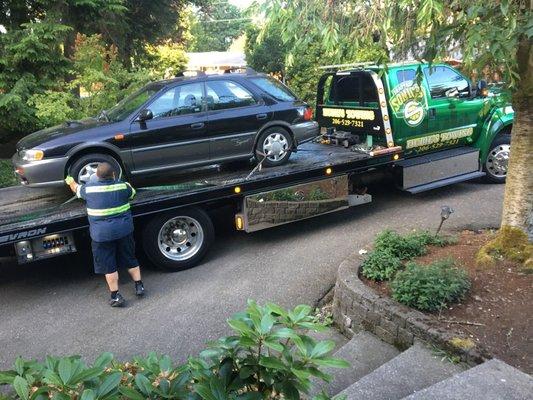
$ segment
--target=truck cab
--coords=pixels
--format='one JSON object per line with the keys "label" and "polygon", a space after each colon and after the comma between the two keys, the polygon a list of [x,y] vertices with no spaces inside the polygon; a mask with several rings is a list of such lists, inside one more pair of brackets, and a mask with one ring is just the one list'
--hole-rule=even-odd
{"label": "truck cab", "polygon": [[[433,64],[412,62],[383,66],[375,65],[335,66],[325,67],[326,71],[319,80],[317,95],[317,119],[323,132],[343,138],[347,144],[359,147],[367,145],[390,147],[401,146],[408,165],[414,165],[416,157],[429,163],[435,158],[441,159],[470,153],[470,158],[476,157],[478,164],[477,172],[493,182],[505,182],[510,147],[511,129],[514,113],[504,92],[491,91],[482,80],[477,86],[452,66],[442,63]],[[468,171],[472,169],[472,163],[469,163]],[[471,177],[477,175],[469,171]]]}

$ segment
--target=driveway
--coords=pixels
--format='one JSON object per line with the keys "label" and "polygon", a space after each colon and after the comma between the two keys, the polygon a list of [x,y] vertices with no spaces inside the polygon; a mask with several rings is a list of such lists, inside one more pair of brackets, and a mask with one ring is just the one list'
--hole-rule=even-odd
{"label": "driveway", "polygon": [[386,228],[405,230],[413,228],[435,229],[440,221],[440,207],[447,204],[456,210],[444,227],[445,231],[499,226],[503,197],[503,186],[474,183],[464,183],[415,196],[383,187],[374,197],[373,203],[332,214],[251,234],[232,231],[229,227],[231,219],[226,218],[217,224],[217,240],[202,265],[181,273],[168,273],[146,270],[143,279],[148,291],[147,298],[134,300],[130,283],[126,278],[121,291],[129,301],[127,309],[111,309],[107,304],[107,293],[103,280],[92,274],[89,256],[61,258],[44,263],[24,266],[1,265],[0,273],[0,370],[10,367],[18,354],[26,358],[42,358],[47,354],[80,354],[90,360],[102,351],[110,351],[122,359],[151,351],[164,352],[181,361],[201,350],[206,342],[228,333],[225,321],[233,313],[245,308],[247,299],[252,298],[262,302],[269,300],[285,306],[294,306],[301,303],[313,304],[327,292],[335,282],[336,269],[344,258],[371,242],[375,234]]}

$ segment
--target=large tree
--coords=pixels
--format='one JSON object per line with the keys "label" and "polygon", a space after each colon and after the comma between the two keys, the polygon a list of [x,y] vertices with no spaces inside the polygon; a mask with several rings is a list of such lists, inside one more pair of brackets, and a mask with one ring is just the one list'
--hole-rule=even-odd
{"label": "large tree", "polygon": [[[508,172],[502,221],[502,226],[514,227],[525,231],[531,230],[533,199],[533,175],[530,170],[533,163],[533,147],[531,99],[533,90],[532,68],[533,64],[532,39],[533,33],[532,0],[326,0],[271,0],[263,4],[262,11],[270,22],[282,27],[284,39],[305,45],[313,38],[312,32],[320,32],[322,42],[331,52],[335,52],[342,40],[348,39],[357,47],[371,40],[377,42],[383,51],[381,61],[386,62],[410,57],[432,61],[448,55],[452,51],[459,51],[462,55],[466,68],[481,70],[488,67],[502,70],[512,92],[512,103],[516,114],[512,130],[512,148]],[[346,62],[355,61],[347,58]]]}

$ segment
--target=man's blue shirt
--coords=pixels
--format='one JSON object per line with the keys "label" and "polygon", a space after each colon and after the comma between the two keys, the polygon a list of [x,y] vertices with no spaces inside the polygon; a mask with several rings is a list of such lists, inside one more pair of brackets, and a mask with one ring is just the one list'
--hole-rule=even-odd
{"label": "man's blue shirt", "polygon": [[129,202],[135,195],[135,191],[129,183],[118,180],[111,179],[107,180],[98,179],[91,180],[86,184],[77,186],[76,196],[85,200],[87,204],[87,212],[90,225],[90,234],[92,239],[97,242],[103,242],[116,240],[126,236],[134,231]]}

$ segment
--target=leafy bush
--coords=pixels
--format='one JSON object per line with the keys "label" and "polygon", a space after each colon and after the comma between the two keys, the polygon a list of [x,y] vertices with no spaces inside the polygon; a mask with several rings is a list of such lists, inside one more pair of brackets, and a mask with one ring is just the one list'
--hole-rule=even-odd
{"label": "leafy bush", "polygon": [[10,160],[0,159],[0,188],[5,187],[12,186],[17,184],[17,179],[16,179],[13,171],[13,167]]}
{"label": "leafy bush", "polygon": [[454,260],[450,259],[436,261],[429,265],[421,265],[414,263],[407,264],[405,270],[398,272],[391,283],[392,295],[394,299],[406,305],[425,311],[435,311],[441,309],[449,304],[462,298],[470,287],[470,280],[465,270],[456,267]]}
{"label": "leafy bush", "polygon": [[452,239],[432,234],[426,231],[419,232],[415,232],[405,235],[401,235],[394,231],[390,230],[385,230],[376,237],[375,244],[375,251],[379,251],[388,250],[396,257],[402,260],[407,260],[426,254],[427,250],[427,245],[443,246],[451,243]]}
{"label": "leafy bush", "polygon": [[[108,353],[103,353],[90,367],[78,356],[59,358],[47,357],[44,363],[17,359],[13,370],[0,372],[0,385],[9,385],[12,390],[9,399],[30,399],[41,400],[52,398],[60,400],[76,398],[81,400],[102,399],[200,399],[211,400],[234,399],[246,400],[263,399],[300,399],[300,393],[308,393],[311,387],[311,376],[329,381],[330,377],[322,371],[322,367],[348,367],[345,361],[327,356],[335,346],[333,341],[315,341],[304,333],[308,330],[325,330],[324,325],[315,322],[309,306],[301,305],[288,311],[274,304],[259,305],[249,300],[247,311],[234,316],[227,322],[236,334],[222,338],[213,343],[196,358],[190,358],[186,364],[176,366],[169,357],[152,354],[145,358],[135,358],[133,362],[119,363]],[[328,399],[324,394],[319,399]]]}
{"label": "leafy bush", "polygon": [[390,279],[397,271],[403,267],[401,260],[389,249],[384,249],[382,250],[375,250],[369,253],[369,254],[362,264],[362,273],[366,278],[381,281]]}

